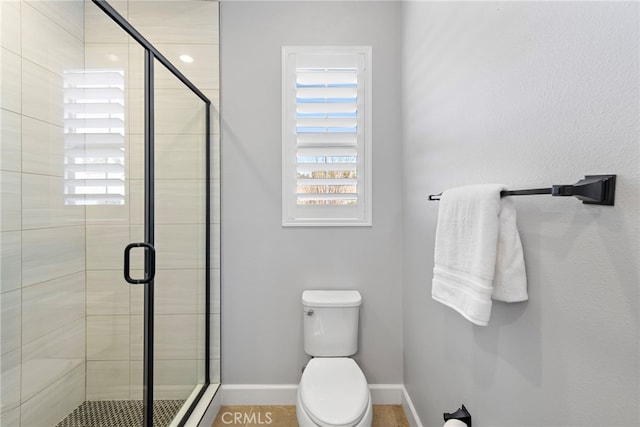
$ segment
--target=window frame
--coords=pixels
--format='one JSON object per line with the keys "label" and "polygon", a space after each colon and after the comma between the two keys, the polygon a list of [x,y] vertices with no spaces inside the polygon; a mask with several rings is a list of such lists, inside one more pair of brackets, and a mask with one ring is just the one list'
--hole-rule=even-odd
{"label": "window frame", "polygon": [[[282,46],[282,226],[372,226],[372,93],[372,46]],[[298,180],[296,154],[298,148],[296,126],[296,101],[297,59],[300,54],[308,56],[316,54],[321,55],[338,55],[342,54],[353,55],[357,58],[357,89],[358,123],[356,135],[357,141],[356,147],[357,157],[356,169],[357,201],[354,206],[338,205],[299,205],[297,201],[296,188]],[[329,149],[336,149],[337,145],[329,145]]]}

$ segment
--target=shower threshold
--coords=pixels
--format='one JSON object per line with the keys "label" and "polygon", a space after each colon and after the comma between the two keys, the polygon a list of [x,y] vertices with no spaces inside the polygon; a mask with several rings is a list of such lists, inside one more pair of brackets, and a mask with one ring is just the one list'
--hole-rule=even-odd
{"label": "shower threshold", "polygon": [[[55,427],[131,427],[142,426],[143,420],[143,404],[142,400],[114,400],[110,401],[86,401],[79,406]],[[153,427],[168,427],[186,400],[159,400],[153,402]]]}

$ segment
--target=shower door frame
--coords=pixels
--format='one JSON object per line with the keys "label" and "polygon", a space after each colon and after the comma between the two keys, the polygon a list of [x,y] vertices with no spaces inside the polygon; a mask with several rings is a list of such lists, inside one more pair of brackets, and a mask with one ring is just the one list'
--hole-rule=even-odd
{"label": "shower door frame", "polygon": [[145,250],[144,313],[143,412],[143,427],[153,427],[154,361],[154,284],[155,264],[153,252],[155,211],[154,206],[154,181],[155,177],[154,154],[155,128],[154,115],[154,60],[158,60],[162,65],[205,103],[205,255],[205,326],[204,383],[178,425],[183,426],[210,384],[210,230],[210,188],[210,184],[211,101],[123,17],[105,0],[92,0],[93,3],[115,22],[144,49],[144,149],[145,155],[144,170],[144,244],[152,250]]}

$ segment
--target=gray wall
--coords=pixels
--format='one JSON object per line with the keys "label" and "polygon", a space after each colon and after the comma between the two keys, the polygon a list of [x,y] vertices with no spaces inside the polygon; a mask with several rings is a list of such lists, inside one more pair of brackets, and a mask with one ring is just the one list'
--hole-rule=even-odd
{"label": "gray wall", "polygon": [[[442,426],[441,414],[464,402],[473,414],[474,426],[639,426],[638,402],[639,174],[638,3],[545,2],[451,3],[403,2],[403,170],[404,266],[403,311],[404,381],[425,426]],[[519,197],[516,201],[528,273],[530,301],[519,304],[494,303],[491,323],[486,327],[473,326],[455,312],[430,298],[437,203],[426,201],[426,195],[459,185],[500,182],[514,189],[575,182],[585,174],[618,173],[616,207],[586,206],[575,200],[547,196]]]}
{"label": "gray wall", "polygon": [[[221,70],[222,240],[224,249],[222,255],[222,320],[223,384],[275,384],[298,383],[301,369],[307,358],[303,351],[301,293],[308,288],[340,288],[360,290],[363,296],[359,361],[370,383],[402,383],[401,336],[401,167],[400,64],[400,3],[322,2],[221,2]],[[373,227],[319,228],[282,228],[281,223],[281,51],[282,45],[371,45],[373,49]]]}

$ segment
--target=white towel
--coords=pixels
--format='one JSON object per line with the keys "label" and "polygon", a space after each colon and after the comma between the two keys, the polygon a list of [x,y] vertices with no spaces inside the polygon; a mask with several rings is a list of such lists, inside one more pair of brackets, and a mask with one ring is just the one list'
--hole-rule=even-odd
{"label": "white towel", "polygon": [[525,268],[522,247],[516,224],[516,213],[514,204],[510,197],[500,198],[500,191],[506,189],[504,185],[491,184],[461,187],[445,191],[440,198],[434,257],[434,274],[432,286],[432,298],[454,309],[474,324],[486,326],[490,320],[492,299],[508,302],[524,301],[528,299]]}

